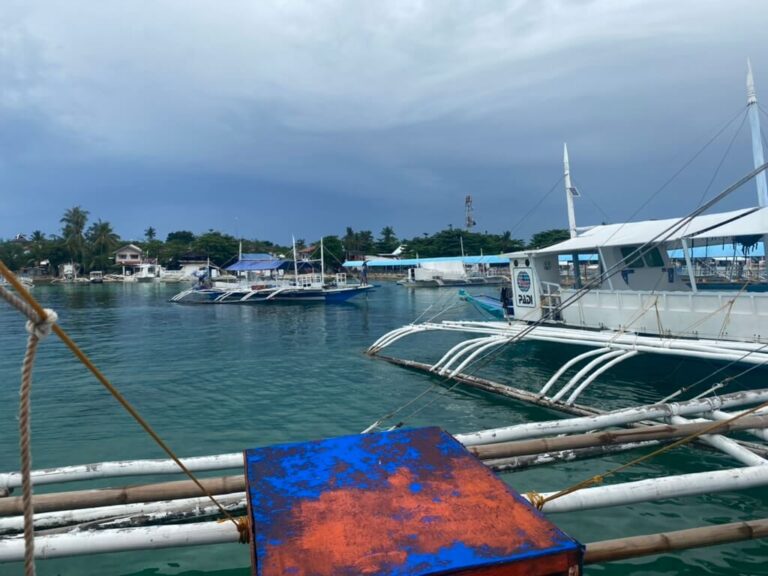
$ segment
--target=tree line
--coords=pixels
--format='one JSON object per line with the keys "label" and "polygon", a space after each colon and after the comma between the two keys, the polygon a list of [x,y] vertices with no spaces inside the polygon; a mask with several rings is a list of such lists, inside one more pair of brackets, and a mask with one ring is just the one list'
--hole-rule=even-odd
{"label": "tree line", "polygon": [[[568,238],[567,230],[549,230],[535,234],[528,244],[512,237],[509,231],[500,234],[480,233],[450,228],[431,234],[426,233],[409,239],[399,238],[391,226],[385,226],[377,237],[369,230],[356,231],[348,226],[343,235],[323,236],[327,265],[338,268],[345,259],[361,259],[367,255],[390,254],[401,245],[406,246],[400,257],[422,257],[497,254],[529,248],[540,248]],[[61,229],[59,234],[46,234],[39,230],[7,240],[0,240],[0,259],[13,270],[19,271],[39,266],[48,267],[54,274],[60,264],[72,262],[78,264],[82,273],[94,270],[110,271],[115,269],[114,258],[116,250],[130,242],[120,238],[109,222],[99,219],[89,224],[89,212],[78,205],[67,210],[60,220]],[[238,239],[231,235],[213,230],[198,234],[184,230],[169,232],[164,241],[157,238],[155,227],[150,226],[145,230],[143,241],[129,241],[144,250],[145,258],[153,259],[167,268],[177,268],[182,260],[207,259],[218,266],[225,266],[237,259],[241,244],[243,253],[269,253],[291,257],[292,247],[278,245],[269,241]],[[310,243],[297,239],[297,248],[313,257],[319,257],[319,239]],[[306,249],[314,247],[314,255]]]}

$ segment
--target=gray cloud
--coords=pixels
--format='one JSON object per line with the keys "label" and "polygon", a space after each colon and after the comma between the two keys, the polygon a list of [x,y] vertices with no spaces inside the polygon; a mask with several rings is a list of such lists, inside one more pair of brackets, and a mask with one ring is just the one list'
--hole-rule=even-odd
{"label": "gray cloud", "polygon": [[[345,225],[377,231],[387,224],[406,236],[461,223],[464,194],[474,194],[480,229],[505,231],[546,192],[559,176],[562,141],[570,142],[575,177],[587,185],[584,193],[615,219],[625,217],[743,104],[745,58],[752,54],[758,84],[768,85],[768,60],[760,62],[765,6],[752,2],[583,1],[436,2],[164,2],[98,3],[73,1],[11,4],[0,17],[0,162],[6,183],[15,184],[0,195],[0,238],[35,227],[28,191],[47,203],[49,231],[55,231],[61,211],[80,202],[95,216],[112,221],[123,236],[137,236],[150,223],[163,233],[178,228],[206,229],[211,222],[234,233],[230,215],[233,203],[260,220],[248,231],[240,218],[239,232],[280,241],[290,226],[300,237],[342,232]],[[645,217],[684,212],[697,199],[709,176],[649,206]],[[564,225],[559,192],[515,234],[526,236],[539,229]],[[589,222],[606,218],[591,202],[579,204],[579,219]],[[123,209],[126,195],[145,210]],[[735,146],[749,163],[749,154],[740,139]],[[290,206],[302,206],[286,219],[287,198]],[[305,208],[318,204],[320,217]]]}

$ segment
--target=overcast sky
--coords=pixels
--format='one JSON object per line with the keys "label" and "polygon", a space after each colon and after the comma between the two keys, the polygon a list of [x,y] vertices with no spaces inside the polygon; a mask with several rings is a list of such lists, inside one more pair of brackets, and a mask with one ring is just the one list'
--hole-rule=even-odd
{"label": "overcast sky", "polygon": [[[63,211],[77,204],[107,222],[125,239],[140,239],[149,225],[164,239],[169,231],[217,229],[238,236],[288,243],[292,234],[310,241],[327,234],[343,234],[346,226],[378,232],[389,225],[403,238],[464,224],[464,196],[472,195],[477,231],[504,232],[526,239],[536,231],[567,226],[561,167],[563,142],[568,142],[573,177],[583,196],[575,206],[579,225],[681,215],[732,182],[752,168],[747,127],[744,123],[746,60],[751,56],[758,92],[768,106],[768,2],[740,0],[693,0],[369,1],[167,0],[161,2],[76,0],[36,2],[3,0],[0,12],[0,239],[35,230],[58,234]],[[688,171],[648,202],[667,180],[725,125],[726,129]],[[757,204],[753,183],[723,208]]]}

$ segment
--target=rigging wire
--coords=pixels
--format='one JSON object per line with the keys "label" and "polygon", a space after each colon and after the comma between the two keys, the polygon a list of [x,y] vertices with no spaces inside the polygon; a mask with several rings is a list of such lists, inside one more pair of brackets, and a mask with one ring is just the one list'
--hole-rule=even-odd
{"label": "rigging wire", "polygon": [[730,118],[709,140],[670,177],[648,198],[631,214],[629,218],[616,229],[606,241],[610,240],[614,236],[630,221],[646,207],[657,196],[664,190],[684,171],[729,127],[739,116],[747,113],[741,108],[737,113]]}
{"label": "rigging wire", "polygon": [[535,205],[529,210],[525,214],[510,230],[510,237],[515,233],[522,223],[527,221],[529,216],[536,211],[556,188],[563,180],[565,176],[560,176],[556,182],[551,186],[547,193],[543,195]]}
{"label": "rigging wire", "polygon": [[[723,190],[712,199],[700,206],[688,215],[679,219],[639,247],[586,283],[567,298],[561,302],[560,309],[573,305],[590,291],[599,286],[607,279],[619,273],[627,263],[643,256],[659,246],[678,232],[686,227],[693,219],[719,202],[764,171],[768,168],[768,162],[766,162]],[[490,351],[481,361],[474,362],[469,374],[475,373],[497,355],[508,345],[518,343],[539,326],[550,320],[551,311],[547,311],[540,319],[529,323],[525,328],[495,349]],[[441,382],[446,382],[452,378],[447,377]],[[392,413],[397,414],[401,409],[397,409]],[[426,391],[418,396],[425,395]],[[749,352],[747,356],[753,353]]]}
{"label": "rigging wire", "polygon": [[589,195],[584,193],[582,187],[576,184],[576,179],[572,177],[572,181],[582,197],[586,197],[589,202],[604,216],[605,222],[609,222],[612,220],[609,216],[597,202]]}
{"label": "rigging wire", "polygon": [[713,184],[721,168],[729,154],[734,143],[737,137],[740,133],[748,117],[746,113],[742,116],[742,120],[730,141],[724,153],[713,174],[703,192],[696,206],[700,206],[701,205]]}

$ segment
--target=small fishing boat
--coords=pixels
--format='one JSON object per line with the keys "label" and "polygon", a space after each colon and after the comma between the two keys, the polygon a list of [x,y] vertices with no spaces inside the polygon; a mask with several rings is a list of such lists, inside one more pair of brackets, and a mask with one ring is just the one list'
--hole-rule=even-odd
{"label": "small fishing boat", "polygon": [[364,281],[359,283],[350,281],[345,273],[337,273],[330,277],[325,274],[323,251],[323,244],[321,239],[320,273],[299,274],[299,268],[311,268],[311,262],[299,262],[296,256],[296,249],[294,241],[293,277],[286,277],[283,273],[290,261],[275,258],[268,255],[242,255],[237,263],[226,269],[238,273],[257,273],[256,277],[247,275],[242,281],[227,285],[203,283],[188,290],[182,291],[171,298],[171,302],[203,304],[254,304],[288,302],[292,303],[311,302],[337,303],[344,302],[362,293],[372,290],[373,286]]}

